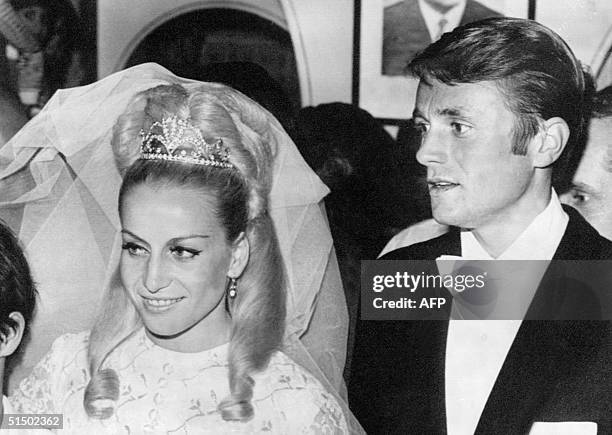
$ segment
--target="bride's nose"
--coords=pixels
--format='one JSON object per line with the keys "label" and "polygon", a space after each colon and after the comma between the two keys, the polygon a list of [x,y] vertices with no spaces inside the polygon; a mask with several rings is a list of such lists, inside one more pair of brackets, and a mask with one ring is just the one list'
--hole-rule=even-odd
{"label": "bride's nose", "polygon": [[162,258],[156,256],[150,257],[145,271],[145,275],[143,278],[143,282],[147,290],[151,293],[155,293],[169,285],[169,279],[167,273],[167,268]]}

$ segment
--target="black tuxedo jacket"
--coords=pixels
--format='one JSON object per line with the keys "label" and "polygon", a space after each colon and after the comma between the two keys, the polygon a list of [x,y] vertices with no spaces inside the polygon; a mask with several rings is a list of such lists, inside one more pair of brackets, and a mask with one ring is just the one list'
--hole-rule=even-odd
{"label": "black tuxedo jacket", "polygon": [[[520,327],[482,413],[476,434],[527,434],[533,422],[589,421],[598,423],[598,433],[612,433],[612,325],[609,321],[582,320],[550,321],[525,319]],[[448,321],[358,321],[349,389],[349,401],[352,411],[369,434],[446,434],[445,389],[445,356]],[[574,209],[564,207],[570,218],[567,228],[553,259],[561,260],[612,260],[612,243],[602,237]],[[460,255],[460,234],[456,229],[443,236],[389,253],[383,259],[432,260],[443,254]],[[582,312],[587,319],[597,318],[590,301],[571,296],[555,309]],[[538,310],[547,309],[550,305],[538,303],[554,295],[554,289],[545,289],[541,283],[525,318],[538,318]],[[548,270],[541,282],[547,279]]]}
{"label": "black tuxedo jacket", "polygon": [[[415,55],[429,45],[432,41],[418,4],[417,0],[403,0],[384,8],[383,37],[383,56],[382,75],[405,75],[405,68]],[[474,0],[467,0],[466,7],[459,25],[464,25],[474,21],[502,15],[497,12],[486,7]]]}

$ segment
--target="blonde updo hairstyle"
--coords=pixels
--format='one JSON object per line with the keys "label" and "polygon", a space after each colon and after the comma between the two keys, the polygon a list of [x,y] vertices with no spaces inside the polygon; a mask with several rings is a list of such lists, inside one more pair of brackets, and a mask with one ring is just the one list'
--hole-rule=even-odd
{"label": "blonde updo hairstyle", "polygon": [[[275,231],[267,209],[272,180],[273,151],[265,139],[266,131],[256,131],[250,126],[259,125],[265,128],[265,122],[253,122],[262,109],[253,103],[245,104],[243,96],[228,88],[214,85],[189,91],[180,85],[162,85],[137,95],[117,122],[113,132],[112,145],[118,169],[123,178],[119,196],[119,211],[128,192],[137,185],[151,182],[155,187],[167,185],[199,189],[215,196],[217,200],[216,214],[226,230],[228,242],[232,243],[244,232],[250,247],[248,264],[240,278],[237,296],[226,304],[232,320],[228,357],[230,395],[218,405],[223,419],[245,421],[253,416],[252,398],[254,382],[251,375],[267,366],[273,352],[280,348],[284,332],[285,316],[284,271]],[[116,272],[109,287],[101,313],[91,333],[88,354],[91,377],[85,392],[84,407],[90,417],[101,419],[109,418],[114,413],[114,402],[119,398],[119,379],[112,367],[102,367],[109,354],[143,325],[122,285]],[[212,143],[220,138],[228,149],[233,169],[168,161],[139,159],[141,140],[138,132],[148,130],[152,123],[173,115],[188,120],[201,131],[206,141]]]}

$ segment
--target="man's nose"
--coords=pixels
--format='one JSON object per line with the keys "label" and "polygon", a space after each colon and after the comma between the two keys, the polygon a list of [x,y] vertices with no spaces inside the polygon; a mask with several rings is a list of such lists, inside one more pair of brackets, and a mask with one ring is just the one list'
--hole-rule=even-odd
{"label": "man's nose", "polygon": [[446,142],[443,137],[443,135],[433,129],[431,129],[421,136],[421,143],[416,155],[416,159],[421,165],[428,166],[436,164],[443,164],[447,162],[448,158],[448,147]]}
{"label": "man's nose", "polygon": [[148,292],[155,293],[168,286],[170,281],[168,275],[167,266],[163,260],[163,258],[155,257],[150,257],[147,266],[143,282]]}

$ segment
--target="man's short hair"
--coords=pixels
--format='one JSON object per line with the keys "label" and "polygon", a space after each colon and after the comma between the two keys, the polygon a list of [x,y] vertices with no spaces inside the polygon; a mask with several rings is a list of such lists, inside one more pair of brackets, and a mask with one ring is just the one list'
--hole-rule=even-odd
{"label": "man's short hair", "polygon": [[14,312],[20,312],[25,320],[27,330],[34,312],[36,297],[36,290],[27,261],[17,239],[9,228],[0,221],[0,342],[4,341],[6,337],[18,324],[8,316]]}
{"label": "man's short hair", "polygon": [[[503,17],[482,20],[459,27],[425,49],[408,66],[408,71],[425,82],[436,80],[449,85],[487,81],[495,82],[500,92],[506,96],[509,109],[516,115],[513,150],[514,154],[525,154],[527,142],[538,132],[541,121],[555,117],[563,118],[569,126],[570,136],[564,153],[559,160],[565,160],[576,143],[582,140],[588,116],[586,108],[592,93],[592,81],[561,37],[546,27],[534,21],[523,19]],[[560,161],[558,166],[564,166],[564,162]]]}
{"label": "man's short hair", "polygon": [[[591,119],[605,119],[609,122],[612,117],[612,86],[609,86],[599,91],[594,95],[592,104]],[[609,144],[602,163],[608,172],[612,172],[612,144]],[[612,128],[609,132],[612,133]]]}

